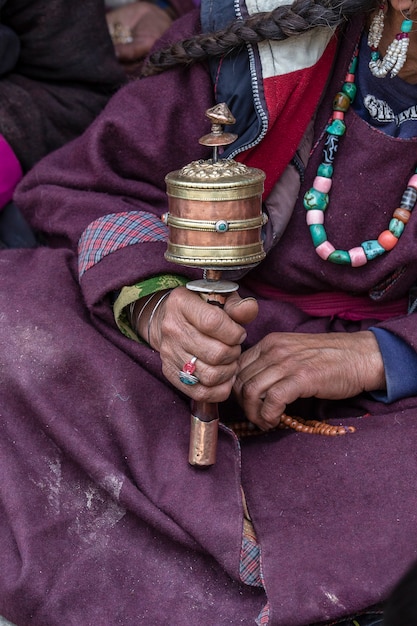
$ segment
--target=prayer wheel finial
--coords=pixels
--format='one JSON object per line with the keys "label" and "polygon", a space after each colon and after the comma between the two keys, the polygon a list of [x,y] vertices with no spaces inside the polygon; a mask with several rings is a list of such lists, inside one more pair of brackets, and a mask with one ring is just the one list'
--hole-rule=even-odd
{"label": "prayer wheel finial", "polygon": [[217,150],[219,146],[225,146],[234,142],[238,136],[232,133],[224,133],[224,125],[231,125],[235,124],[236,120],[225,103],[221,103],[205,111],[206,115],[211,122],[212,122],[211,133],[207,134],[200,138],[199,143],[213,148],[213,162],[216,162],[218,158],[218,154]]}

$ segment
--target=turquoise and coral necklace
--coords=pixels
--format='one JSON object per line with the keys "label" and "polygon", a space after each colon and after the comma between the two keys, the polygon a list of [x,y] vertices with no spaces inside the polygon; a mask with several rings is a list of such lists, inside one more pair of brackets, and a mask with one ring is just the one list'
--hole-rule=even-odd
{"label": "turquoise and coral necklace", "polygon": [[341,91],[337,93],[333,101],[333,114],[330,122],[325,131],[327,135],[324,146],[322,160],[318,168],[312,187],[304,195],[304,206],[306,210],[306,220],[309,227],[314,247],[318,255],[324,260],[341,265],[349,265],[353,267],[359,267],[376,258],[395,247],[409,219],[417,200],[417,168],[410,179],[401,199],[400,206],[396,208],[388,225],[388,229],[381,232],[377,239],[364,241],[359,246],[346,250],[336,249],[328,240],[324,225],[324,216],[330,200],[329,193],[332,185],[333,165],[339,142],[346,131],[344,117],[356,95],[355,74],[358,61],[358,50],[356,49],[342,87]]}

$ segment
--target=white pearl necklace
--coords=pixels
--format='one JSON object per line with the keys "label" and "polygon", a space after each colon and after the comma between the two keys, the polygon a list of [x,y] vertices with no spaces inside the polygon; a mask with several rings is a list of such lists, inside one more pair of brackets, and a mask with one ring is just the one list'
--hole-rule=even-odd
{"label": "white pearl necklace", "polygon": [[396,76],[405,64],[409,43],[409,33],[412,27],[412,21],[407,19],[402,22],[401,31],[390,44],[384,57],[381,59],[378,48],[382,35],[384,23],[385,15],[384,7],[381,7],[372,21],[369,31],[368,38],[368,44],[372,51],[369,66],[370,70],[375,77],[379,78],[383,78],[387,76],[389,72],[391,77]]}

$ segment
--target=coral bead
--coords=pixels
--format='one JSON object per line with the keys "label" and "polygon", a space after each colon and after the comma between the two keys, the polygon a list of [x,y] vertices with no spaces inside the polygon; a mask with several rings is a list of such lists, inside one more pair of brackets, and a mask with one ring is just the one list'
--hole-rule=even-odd
{"label": "coral bead", "polygon": [[382,231],[378,238],[378,242],[384,249],[384,250],[388,251],[394,248],[398,241],[398,238],[393,235],[389,230]]}

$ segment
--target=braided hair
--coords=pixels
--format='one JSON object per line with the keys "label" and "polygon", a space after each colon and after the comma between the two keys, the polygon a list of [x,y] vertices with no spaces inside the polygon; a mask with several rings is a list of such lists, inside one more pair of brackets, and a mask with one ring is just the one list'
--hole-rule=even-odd
{"label": "braided hair", "polygon": [[142,77],[157,74],[176,65],[190,65],[194,63],[203,61],[211,57],[220,57],[246,44],[255,44],[268,40],[280,41],[292,36],[300,35],[313,28],[320,27],[336,28],[354,14],[375,10],[377,6],[377,0],[296,0],[291,4],[281,6],[271,11],[257,13],[245,19],[237,19],[225,28],[211,33],[204,33],[175,43],[152,54],[142,69]]}

